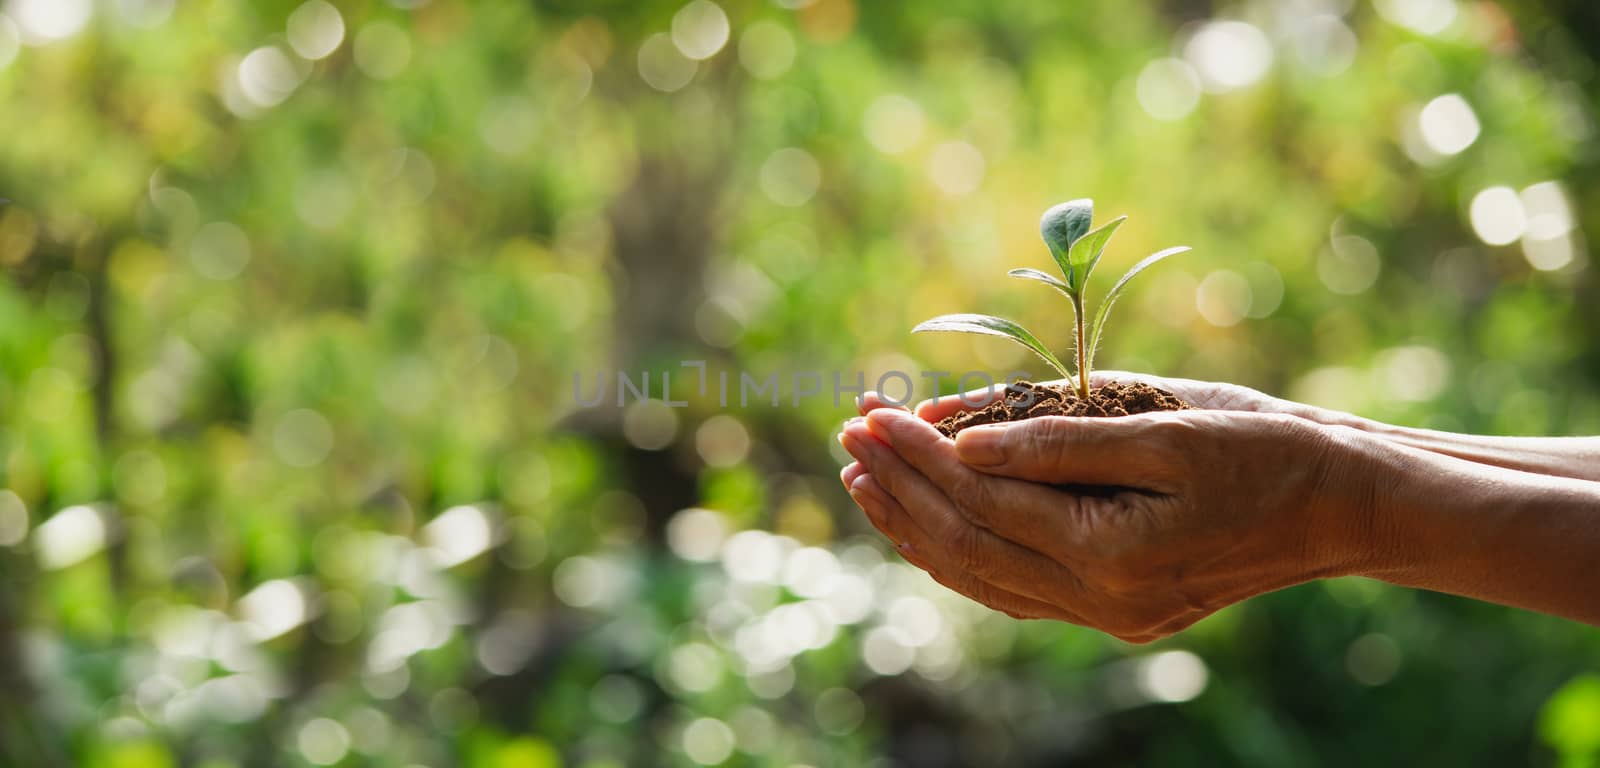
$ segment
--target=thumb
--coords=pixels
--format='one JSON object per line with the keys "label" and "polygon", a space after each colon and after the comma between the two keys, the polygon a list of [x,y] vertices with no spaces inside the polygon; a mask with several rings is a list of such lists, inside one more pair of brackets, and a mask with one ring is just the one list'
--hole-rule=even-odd
{"label": "thumb", "polygon": [[1166,460],[1172,453],[1156,431],[1160,422],[1145,415],[1111,418],[1039,417],[1008,424],[995,424],[971,427],[958,433],[955,440],[958,457],[972,468],[990,474],[1046,483],[1122,486],[1161,491],[1172,462]]}

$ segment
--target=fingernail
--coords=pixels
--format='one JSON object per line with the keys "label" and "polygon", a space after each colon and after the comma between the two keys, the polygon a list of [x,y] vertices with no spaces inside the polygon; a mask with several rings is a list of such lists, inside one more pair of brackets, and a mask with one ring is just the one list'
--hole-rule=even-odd
{"label": "fingernail", "polygon": [[995,466],[1005,462],[1005,454],[1002,446],[1003,436],[1006,428],[1002,426],[975,426],[961,431],[956,435],[956,445],[958,456],[965,464],[976,466]]}
{"label": "fingernail", "polygon": [[[858,444],[861,450],[870,451],[878,447],[888,447],[888,442],[883,436],[869,427],[867,419],[863,418],[846,425],[843,434],[850,440]],[[848,442],[845,447],[860,458],[860,454],[856,454]]]}
{"label": "fingernail", "polygon": [[851,456],[865,464],[870,455],[872,439],[863,439],[857,435],[849,433],[841,433],[840,442],[843,447]]}
{"label": "fingernail", "polygon": [[840,474],[840,478],[844,488],[848,491],[856,479],[864,472],[864,468],[857,461],[851,461],[842,468]]}
{"label": "fingernail", "polygon": [[[873,506],[882,502],[869,486],[869,473],[864,472],[851,480],[849,491],[852,496],[858,496],[874,502]],[[862,507],[867,510],[870,517],[877,519],[877,514],[866,505]]]}
{"label": "fingernail", "polygon": [[892,409],[879,409],[871,412],[867,418],[869,425],[875,428],[874,432],[884,434],[891,438],[906,434],[909,424],[905,421],[906,413]]}

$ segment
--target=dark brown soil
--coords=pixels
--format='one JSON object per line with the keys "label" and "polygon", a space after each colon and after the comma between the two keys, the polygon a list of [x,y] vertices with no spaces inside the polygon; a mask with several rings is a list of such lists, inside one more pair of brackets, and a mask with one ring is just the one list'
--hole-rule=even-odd
{"label": "dark brown soil", "polygon": [[1170,392],[1142,383],[1112,383],[1091,389],[1087,400],[1080,398],[1075,390],[1062,386],[1019,381],[1008,385],[1004,398],[979,409],[958,413],[934,424],[940,432],[951,437],[969,426],[1014,421],[1041,416],[1114,417],[1150,412],[1184,410],[1192,407]]}

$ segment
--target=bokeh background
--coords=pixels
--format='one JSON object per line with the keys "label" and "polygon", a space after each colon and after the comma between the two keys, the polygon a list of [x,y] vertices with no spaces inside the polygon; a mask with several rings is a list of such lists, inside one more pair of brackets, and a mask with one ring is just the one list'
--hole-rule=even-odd
{"label": "bokeh background", "polygon": [[[1600,19],[1587,3],[1436,0],[893,3],[858,0],[718,0],[614,2],[6,0],[0,13],[0,328],[0,763],[13,766],[203,766],[1040,765],[1593,764],[1600,753],[1600,637],[1591,627],[1354,578],[1300,586],[1229,608],[1176,637],[1139,647],[1065,624],[1017,622],[951,595],[889,554],[837,485],[839,405],[830,396],[740,407],[697,395],[690,359],[731,375],[802,371],[1041,370],[1001,340],[907,334],[914,322],[950,310],[1006,313],[1064,348],[1068,319],[1058,298],[1003,271],[1049,264],[1035,222],[1048,204],[1090,195],[1102,214],[1132,216],[1105,258],[1111,274],[1164,245],[1196,248],[1150,272],[1118,307],[1102,366],[1227,381],[1400,423],[1499,434],[1600,434],[1600,290],[1587,241],[1600,224],[1596,134]],[[656,400],[580,408],[573,385],[616,370],[671,377],[681,409]]]}

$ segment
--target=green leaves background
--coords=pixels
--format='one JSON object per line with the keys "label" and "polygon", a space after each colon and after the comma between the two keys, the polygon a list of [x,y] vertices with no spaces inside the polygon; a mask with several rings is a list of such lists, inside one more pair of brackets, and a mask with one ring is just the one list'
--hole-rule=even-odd
{"label": "green leaves background", "polygon": [[[1585,239],[1600,231],[1593,44],[1586,3],[1444,3],[1454,16],[1431,33],[1388,19],[1397,3],[1332,3],[1299,17],[1284,4],[720,2],[724,18],[689,2],[343,2],[309,6],[314,31],[333,6],[344,34],[326,58],[301,59],[289,23],[306,2],[16,2],[0,24],[0,106],[11,119],[1,151],[0,331],[0,765],[113,767],[338,766],[754,765],[1007,764],[1167,765],[1528,764],[1593,762],[1595,632],[1525,613],[1350,579],[1297,587],[1225,611],[1168,642],[1135,648],[1068,625],[1015,622],[963,602],[896,560],[838,488],[832,433],[850,410],[823,395],[794,408],[720,408],[677,361],[703,359],[717,371],[884,370],[1047,370],[1022,348],[958,334],[907,334],[919,319],[974,309],[1009,316],[1061,348],[1064,302],[999,277],[1009,268],[1054,269],[1037,231],[1040,205],[1080,191],[1131,220],[1102,258],[1111,274],[1173,242],[1196,251],[1148,272],[1122,300],[1099,365],[1230,381],[1394,422],[1505,434],[1600,434],[1600,293]],[[1473,228],[1472,202],[1487,188],[1523,193],[1547,181],[1570,203],[1571,266],[1536,269],[1547,239],[1489,246]],[[1200,89],[1196,33],[1221,20],[1253,25],[1269,42],[1263,80],[1225,93]],[[577,409],[570,377],[615,369],[671,376],[681,408]],[[1446,93],[1469,103],[1481,130],[1459,155],[1428,157],[1420,113]],[[1183,703],[1152,697],[1151,674],[1180,650],[1204,664],[1206,687]],[[24,8],[91,12],[66,40],[12,45]],[[299,593],[305,621],[268,639],[246,607],[292,618]]]}

